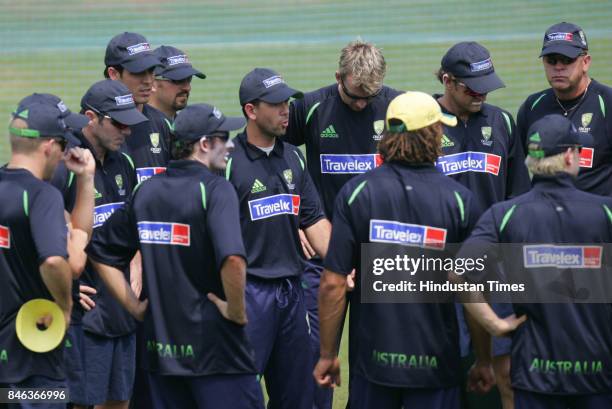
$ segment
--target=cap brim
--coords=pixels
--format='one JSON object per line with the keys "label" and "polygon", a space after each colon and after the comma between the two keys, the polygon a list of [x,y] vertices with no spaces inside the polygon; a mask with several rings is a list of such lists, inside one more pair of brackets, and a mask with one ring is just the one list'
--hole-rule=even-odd
{"label": "cap brim", "polygon": [[268,103],[275,104],[280,103],[287,100],[291,98],[303,98],[303,92],[291,88],[287,86],[282,87],[277,87],[277,89],[269,93],[258,98],[258,99]]}
{"label": "cap brim", "polygon": [[130,109],[110,111],[109,110],[108,114],[111,118],[122,124],[131,126],[148,121],[149,119],[138,110],[135,108]]}
{"label": "cap brim", "polygon": [[578,57],[584,50],[578,47],[573,46],[568,44],[552,44],[543,48],[540,57],[553,54],[559,54],[573,59]]}
{"label": "cap brim", "polygon": [[69,115],[64,118],[64,121],[68,127],[74,130],[80,130],[86,126],[89,122],[89,120],[85,115],[73,113],[70,113]]}
{"label": "cap brim", "polygon": [[206,75],[190,66],[184,66],[182,67],[178,67],[174,69],[167,70],[161,69],[156,69],[155,74],[162,77],[172,80],[179,81],[183,80],[192,76],[195,76],[202,79],[206,78]]}
{"label": "cap brim", "polygon": [[486,75],[477,77],[464,77],[459,79],[472,90],[478,93],[482,94],[486,94],[491,92],[497,89],[506,87],[501,79],[497,75],[494,71]]}
{"label": "cap brim", "polygon": [[143,72],[155,67],[162,65],[157,56],[156,57],[153,53],[139,56],[133,60],[122,63],[121,66],[125,69],[131,73],[138,73]]}
{"label": "cap brim", "polygon": [[457,118],[453,115],[442,113],[440,120],[440,122],[441,122],[445,125],[453,127],[457,125]]}
{"label": "cap brim", "polygon": [[222,131],[227,131],[227,132],[236,130],[241,129],[246,125],[246,119],[243,117],[225,117],[225,119],[220,125],[217,130]]}
{"label": "cap brim", "polygon": [[81,145],[81,141],[72,133],[68,131],[64,133],[63,137],[67,140],[68,144],[68,148],[80,146]]}

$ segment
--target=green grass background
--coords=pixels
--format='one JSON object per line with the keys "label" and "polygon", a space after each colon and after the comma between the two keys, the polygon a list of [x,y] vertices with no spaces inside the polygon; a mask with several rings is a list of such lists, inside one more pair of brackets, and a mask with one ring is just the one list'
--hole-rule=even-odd
{"label": "green grass background", "polygon": [[[50,92],[61,96],[72,110],[77,110],[81,96],[92,83],[102,78],[104,50],[109,38],[122,31],[136,31],[145,35],[154,48],[162,44],[178,46],[188,53],[194,65],[206,73],[208,78],[204,80],[194,79],[190,102],[208,102],[216,105],[227,114],[239,115],[238,86],[245,73],[257,66],[270,67],[282,72],[289,85],[307,91],[333,82],[340,48],[358,36],[381,46],[388,64],[387,84],[398,89],[436,92],[441,88],[433,76],[445,51],[457,41],[478,40],[491,51],[496,69],[508,87],[490,94],[489,101],[515,113],[526,96],[547,86],[538,56],[544,31],[548,26],[561,21],[570,21],[581,25],[587,34],[593,59],[591,76],[612,86],[612,0],[533,0],[478,0],[468,1],[446,0],[384,0],[374,1],[280,0],[236,1],[86,0],[0,0],[0,120],[5,124],[19,99],[33,92]],[[0,164],[8,159],[6,130],[0,133]],[[338,390],[335,407],[342,408],[347,389],[345,385]],[[343,347],[343,364],[346,369],[346,359]]]}

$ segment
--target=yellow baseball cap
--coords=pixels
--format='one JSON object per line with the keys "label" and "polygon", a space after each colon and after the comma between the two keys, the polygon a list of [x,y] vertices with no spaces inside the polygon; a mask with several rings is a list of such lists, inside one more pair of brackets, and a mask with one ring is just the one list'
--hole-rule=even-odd
{"label": "yellow baseball cap", "polygon": [[[63,312],[57,304],[47,299],[33,299],[23,304],[19,310],[16,319],[16,332],[18,338],[25,348],[33,352],[42,353],[48,352],[58,347],[64,337],[66,330],[66,326]],[[49,327],[45,329],[39,329],[36,322],[45,315],[52,315],[52,321]]]}
{"label": "yellow baseball cap", "polygon": [[[415,91],[401,94],[392,100],[387,109],[386,120],[387,131],[396,133],[408,131],[413,131],[427,127],[439,121],[448,126],[454,126],[458,123],[456,117],[442,112],[440,107],[436,100],[428,94],[421,92]],[[400,121],[399,125],[396,121]]]}

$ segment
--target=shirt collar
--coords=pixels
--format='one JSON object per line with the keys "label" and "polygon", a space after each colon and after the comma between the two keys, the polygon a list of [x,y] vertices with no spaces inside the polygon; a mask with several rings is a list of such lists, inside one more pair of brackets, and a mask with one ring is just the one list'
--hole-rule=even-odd
{"label": "shirt collar", "polygon": [[247,141],[246,129],[245,131],[237,135],[235,139],[242,145],[245,151],[248,158],[252,161],[274,155],[282,158],[284,151],[283,143],[277,138],[273,149],[270,153],[270,155],[268,155],[262,150],[256,146],[252,144]]}
{"label": "shirt collar", "polygon": [[571,175],[565,172],[561,172],[551,176],[546,176],[534,175],[532,182],[533,184],[533,189],[537,191],[546,191],[562,189],[571,189],[575,190],[576,188],[574,184],[575,178]]}

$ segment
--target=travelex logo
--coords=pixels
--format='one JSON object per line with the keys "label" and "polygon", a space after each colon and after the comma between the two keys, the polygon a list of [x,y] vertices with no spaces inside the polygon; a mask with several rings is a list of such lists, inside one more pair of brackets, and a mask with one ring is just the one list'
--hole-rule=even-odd
{"label": "travelex logo", "polygon": [[148,179],[157,174],[158,174],[162,173],[166,171],[166,167],[146,167],[144,168],[138,168],[136,169],[137,181],[139,183]]}
{"label": "travelex logo", "polygon": [[149,43],[144,42],[146,43],[141,43],[130,46],[127,47],[127,48],[129,55],[134,55],[145,51],[149,51],[150,47]]}
{"label": "travelex logo", "polygon": [[546,36],[548,41],[569,41],[569,42],[573,41],[573,33],[569,33],[557,32],[555,33],[551,33]]}
{"label": "travelex logo", "polygon": [[447,230],[445,229],[428,226],[404,223],[388,220],[382,220],[372,219],[370,222],[369,234],[370,242],[375,242],[397,244],[409,246],[436,249],[445,249]]}
{"label": "travelex logo", "polygon": [[593,164],[594,153],[594,149],[593,148],[589,148],[583,147],[580,153],[579,166],[583,168],[592,168]]}
{"label": "travelex logo", "polygon": [[128,95],[117,96],[115,97],[115,101],[117,106],[122,106],[134,104],[134,102],[132,94],[126,94]]}
{"label": "travelex logo", "polygon": [[179,64],[184,64],[189,63],[189,60],[187,56],[187,55],[182,54],[184,55],[181,55],[171,56],[167,58],[167,66],[171,66]]}
{"label": "travelex logo", "polygon": [[279,194],[259,199],[249,201],[248,203],[251,219],[253,221],[286,214],[291,215],[299,215],[300,203],[300,196],[291,194]]}
{"label": "travelex logo", "polygon": [[94,207],[94,214],[93,229],[102,226],[111,216],[116,210],[123,206],[123,202],[114,202],[116,203],[111,203],[98,206]]}
{"label": "travelex logo", "polygon": [[3,248],[10,249],[10,230],[8,227],[0,225],[0,248]]}
{"label": "travelex logo", "polygon": [[601,267],[602,251],[602,246],[582,246],[560,245],[527,245],[523,247],[524,268],[555,267],[559,269],[572,268],[591,268],[595,269]]}
{"label": "travelex logo", "polygon": [[273,76],[263,80],[262,82],[266,89],[278,84],[284,83],[284,80],[278,75],[274,75],[276,76]]}
{"label": "travelex logo", "polygon": [[470,68],[471,72],[477,72],[485,70],[492,68],[492,63],[491,58],[488,58],[488,59],[470,64]]}
{"label": "travelex logo", "polygon": [[350,174],[357,174],[364,173],[377,167],[383,163],[382,157],[378,154],[357,154],[353,155],[349,154],[321,154],[320,157],[321,169],[321,173]]}
{"label": "travelex logo", "polygon": [[165,222],[143,221],[137,223],[140,243],[168,245],[190,246],[190,225],[186,224]]}
{"label": "travelex logo", "polygon": [[440,156],[435,164],[445,175],[449,175],[467,172],[480,172],[489,173],[497,176],[499,173],[501,162],[501,156],[488,153],[468,151],[455,154]]}

